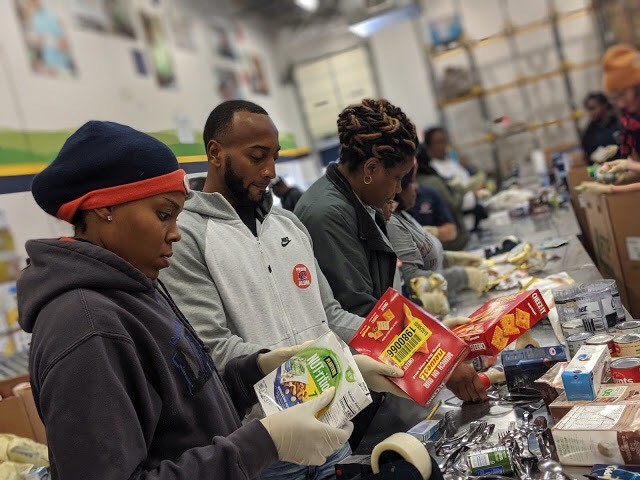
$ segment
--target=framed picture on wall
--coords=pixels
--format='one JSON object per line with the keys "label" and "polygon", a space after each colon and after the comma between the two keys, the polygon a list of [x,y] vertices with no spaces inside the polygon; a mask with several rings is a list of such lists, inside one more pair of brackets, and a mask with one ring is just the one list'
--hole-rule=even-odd
{"label": "framed picture on wall", "polygon": [[237,54],[233,43],[232,36],[229,30],[223,26],[217,26],[213,25],[210,30],[210,38],[213,51],[216,56],[233,60],[237,59]]}
{"label": "framed picture on wall", "polygon": [[140,12],[144,33],[144,38],[147,46],[148,56],[158,84],[162,88],[171,88],[175,86],[176,82],[175,72],[173,60],[166,34],[162,21],[158,16],[144,12]]}
{"label": "framed picture on wall", "polygon": [[241,99],[240,87],[236,73],[233,69],[217,67],[215,67],[214,72],[217,82],[217,89],[220,96],[223,101],[230,100]]}
{"label": "framed picture on wall", "polygon": [[195,32],[193,18],[175,5],[169,13],[169,20],[174,42],[177,47],[185,50],[194,51],[197,49],[195,36]]}
{"label": "framed picture on wall", "polygon": [[262,57],[257,54],[248,54],[246,58],[248,73],[248,81],[251,91],[256,94],[267,95],[269,94],[269,90],[266,73]]}
{"label": "framed picture on wall", "polygon": [[71,77],[76,75],[76,67],[72,55],[69,41],[58,14],[48,0],[15,0],[15,6],[19,22],[27,49],[28,60],[34,73],[53,77]]}
{"label": "framed picture on wall", "polygon": [[133,12],[130,0],[72,0],[71,5],[73,17],[76,25],[82,28],[98,32],[118,35],[130,38],[136,37],[133,21]]}

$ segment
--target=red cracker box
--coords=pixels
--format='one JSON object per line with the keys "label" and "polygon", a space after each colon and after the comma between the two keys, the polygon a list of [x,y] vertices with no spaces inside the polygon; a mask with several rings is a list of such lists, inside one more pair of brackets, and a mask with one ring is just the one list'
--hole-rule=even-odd
{"label": "red cracker box", "polygon": [[533,290],[494,299],[487,302],[479,309],[470,315],[471,323],[454,327],[453,332],[466,342],[470,348],[469,359],[482,355],[492,356],[497,354],[540,320],[548,314],[549,310],[539,290]]}
{"label": "red cracker box", "polygon": [[406,372],[403,378],[388,378],[418,403],[425,406],[438,393],[456,366],[464,359],[468,352],[468,346],[437,320],[390,287],[375,306],[351,340],[350,345],[360,353],[401,368]]}

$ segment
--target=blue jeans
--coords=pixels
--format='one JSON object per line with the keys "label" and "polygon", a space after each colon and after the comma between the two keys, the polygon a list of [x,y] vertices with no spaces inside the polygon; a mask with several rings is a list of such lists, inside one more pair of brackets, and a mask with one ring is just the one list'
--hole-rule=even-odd
{"label": "blue jeans", "polygon": [[322,480],[335,478],[335,465],[345,458],[351,455],[351,448],[347,442],[342,448],[328,457],[326,462],[320,466],[303,466],[285,462],[278,462],[268,469],[264,471],[260,477],[260,480]]}

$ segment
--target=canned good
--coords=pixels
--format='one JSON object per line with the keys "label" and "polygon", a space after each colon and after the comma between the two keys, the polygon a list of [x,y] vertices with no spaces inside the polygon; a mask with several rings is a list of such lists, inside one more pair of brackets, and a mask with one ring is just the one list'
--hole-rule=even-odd
{"label": "canned good", "polygon": [[559,289],[553,290],[553,295],[560,323],[564,323],[569,320],[579,318],[579,313],[576,301],[581,292],[579,286],[568,286]]}
{"label": "canned good", "polygon": [[599,335],[594,335],[585,341],[585,344],[590,345],[606,345],[608,348],[611,355],[616,355],[616,348],[614,342],[614,336],[609,334],[597,334]]}
{"label": "canned good", "polygon": [[635,320],[632,320],[619,323],[616,326],[617,331],[621,334],[640,333],[640,321]]}
{"label": "canned good", "polygon": [[509,448],[502,446],[492,447],[470,452],[468,454],[468,465],[470,466],[472,474],[477,476],[484,475],[501,475],[513,473],[513,466],[511,460]]}
{"label": "canned good", "polygon": [[564,336],[566,338],[576,333],[580,333],[585,331],[582,319],[578,318],[574,318],[568,320],[561,324],[561,328]]}
{"label": "canned good", "polygon": [[[616,325],[621,319],[619,319],[617,308],[622,307],[614,280],[602,280],[593,283],[582,285],[581,290],[582,294],[578,298],[577,302],[580,315],[585,323],[585,329],[588,331],[608,331]],[[624,310],[622,310],[622,320],[624,317]],[[616,296],[617,302],[614,298],[614,292]]]}
{"label": "canned good", "polygon": [[611,304],[609,309],[609,305],[605,305],[605,315],[615,312],[617,320],[617,322],[624,322],[626,318],[625,312],[617,286],[616,281],[612,279],[603,279],[592,283],[589,285],[598,288],[603,287],[611,296]]}
{"label": "canned good", "polygon": [[614,339],[614,342],[617,356],[624,357],[634,357],[640,355],[640,334],[626,334],[618,337]]}
{"label": "canned good", "polygon": [[587,332],[580,332],[582,333],[577,333],[570,336],[565,339],[567,343],[571,357],[575,355],[580,348],[587,340],[593,336],[593,333]]}
{"label": "canned good", "polygon": [[610,365],[612,377],[615,383],[640,383],[640,358],[634,357],[627,357],[625,358],[619,358],[612,361]]}

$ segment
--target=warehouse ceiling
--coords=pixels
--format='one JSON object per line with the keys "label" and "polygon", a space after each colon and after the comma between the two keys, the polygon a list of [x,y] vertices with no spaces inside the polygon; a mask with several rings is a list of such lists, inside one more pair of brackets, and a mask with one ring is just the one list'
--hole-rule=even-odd
{"label": "warehouse ceiling", "polygon": [[242,20],[258,22],[268,31],[276,32],[281,29],[294,30],[305,28],[335,20],[339,20],[343,9],[353,0],[318,0],[318,7],[316,11],[312,12],[305,10],[297,5],[295,0],[182,0],[186,3],[191,5],[201,16],[214,18],[218,16],[232,20]]}

